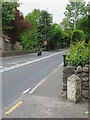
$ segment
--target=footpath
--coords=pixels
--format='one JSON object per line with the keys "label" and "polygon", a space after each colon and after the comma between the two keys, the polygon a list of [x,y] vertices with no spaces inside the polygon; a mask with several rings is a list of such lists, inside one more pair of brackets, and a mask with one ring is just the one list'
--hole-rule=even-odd
{"label": "footpath", "polygon": [[[57,68],[44,79],[42,83],[38,85],[37,89],[33,89],[33,90],[28,92],[28,93],[23,94],[14,104],[19,103],[21,104],[17,107],[15,106],[13,107],[12,105],[7,108],[6,110],[3,114],[3,118],[83,118],[88,118],[88,114],[87,114],[84,112],[88,111],[88,101],[84,100],[82,100],[78,103],[77,104],[69,101],[68,100],[61,97],[62,91],[62,77],[63,65],[61,65]],[[7,112],[6,116],[5,113],[6,112]]]}

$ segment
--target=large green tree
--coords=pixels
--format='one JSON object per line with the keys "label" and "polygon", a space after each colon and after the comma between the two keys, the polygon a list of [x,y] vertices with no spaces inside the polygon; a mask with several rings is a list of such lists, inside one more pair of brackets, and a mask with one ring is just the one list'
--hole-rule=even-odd
{"label": "large green tree", "polygon": [[21,39],[21,41],[23,45],[25,50],[33,49],[37,47],[38,46],[37,43],[37,28],[39,21],[39,19],[41,15],[41,11],[38,9],[34,9],[33,11],[29,13],[25,16],[25,20],[26,20],[32,23],[32,30],[29,30],[22,34]]}
{"label": "large green tree", "polygon": [[42,12],[38,9],[34,9],[33,11],[29,13],[25,16],[25,20],[30,21],[28,22],[32,22],[32,24],[33,28],[37,28],[37,26],[41,13]]}
{"label": "large green tree", "polygon": [[68,34],[65,33],[60,26],[61,25],[59,25],[55,23],[55,24],[52,25],[50,30],[48,34],[48,47],[47,45],[48,49],[55,49],[60,48],[67,47],[67,46],[69,43],[68,38]]}
{"label": "large green tree", "polygon": [[43,11],[42,9],[41,14],[39,21],[37,33],[37,38],[39,45],[43,45],[44,44],[44,40],[47,40],[48,38],[48,33],[50,29],[52,21],[52,15],[46,11],[44,9]]}
{"label": "large green tree", "polygon": [[76,16],[75,13],[75,2],[69,2],[71,3],[67,4],[65,12],[64,11],[65,17],[61,23],[61,25],[65,32],[69,33],[70,35],[71,33],[74,29],[74,19],[76,19],[76,29],[78,29],[77,22],[78,24],[78,20],[79,21],[85,17],[87,16],[88,7],[87,7],[85,2],[76,2]]}
{"label": "large green tree", "polygon": [[20,41],[20,38],[21,34],[29,29],[30,31],[32,27],[32,24],[29,22],[24,20],[23,14],[17,9],[15,11],[15,19],[11,21],[10,26],[11,24],[12,29],[8,30],[8,32],[7,32],[9,37],[11,38],[12,50],[14,46],[14,45],[16,42],[17,41],[21,42]]}
{"label": "large green tree", "polygon": [[29,31],[23,33],[21,39],[21,43],[23,44],[24,50],[29,50],[37,48],[37,44],[36,35],[37,33],[35,29],[31,30],[27,30]]}
{"label": "large green tree", "polygon": [[6,34],[7,34],[7,31],[13,28],[12,27],[10,24],[12,20],[15,20],[15,10],[18,5],[18,3],[16,2],[2,2],[2,25],[3,33]]}
{"label": "large green tree", "polygon": [[83,18],[78,20],[77,23],[77,27],[79,30],[83,30],[85,34],[85,39],[87,44],[88,43],[89,37],[89,29],[88,25],[89,23],[88,19],[88,15],[84,17]]}

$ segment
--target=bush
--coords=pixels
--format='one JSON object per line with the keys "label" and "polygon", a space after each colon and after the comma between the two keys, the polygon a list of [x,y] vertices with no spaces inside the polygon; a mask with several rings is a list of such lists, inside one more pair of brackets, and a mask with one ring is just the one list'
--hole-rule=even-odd
{"label": "bush", "polygon": [[[70,49],[70,54],[68,54],[70,55],[66,54],[66,57],[67,65],[79,66],[78,65],[84,66],[84,65],[89,63],[89,58],[88,49],[89,51],[88,46],[85,46],[85,41],[81,42],[83,43],[79,42],[75,45],[73,44],[71,44]],[[89,45],[89,44],[88,43],[88,45]]]}
{"label": "bush", "polygon": [[81,30],[74,30],[72,33],[71,38],[72,42],[76,42],[84,40],[84,36],[85,36],[83,31]]}

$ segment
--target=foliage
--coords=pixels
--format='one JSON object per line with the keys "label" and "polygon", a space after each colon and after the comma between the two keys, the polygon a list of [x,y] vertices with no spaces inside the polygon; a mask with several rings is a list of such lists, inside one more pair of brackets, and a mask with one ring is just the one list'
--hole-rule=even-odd
{"label": "foliage", "polygon": [[[85,2],[76,2],[76,17],[75,16],[75,3],[73,2],[69,2],[71,3],[67,4],[66,9],[64,13],[65,14],[65,18],[63,20],[60,24],[65,32],[69,34],[70,37],[72,30],[73,32],[74,26],[74,19],[76,18],[76,29],[79,29],[77,24],[78,24],[81,22],[78,23],[78,21],[82,20],[83,18],[87,16],[88,7],[87,7]],[[81,30],[83,30],[82,27]]]}
{"label": "foliage", "polygon": [[71,36],[71,32],[72,32],[74,28],[73,27],[73,23],[70,22],[70,19],[66,18],[64,18],[60,24],[60,25],[65,32],[70,36]]}
{"label": "foliage", "polygon": [[22,34],[21,38],[21,42],[23,45],[25,50],[33,49],[38,47],[40,45],[42,47],[44,47],[44,40],[47,40],[47,49],[50,50],[56,49],[58,48],[67,46],[69,42],[67,41],[69,41],[68,38],[68,34],[67,34],[61,29],[60,25],[56,24],[57,23],[53,24],[52,23],[52,18],[51,14],[44,10],[40,11],[39,9],[35,9],[25,17],[25,21],[26,20],[30,22],[30,20],[33,26],[31,31],[27,31]]}
{"label": "foliage", "polygon": [[25,20],[26,20],[32,23],[33,28],[36,28],[38,24],[39,19],[41,14],[41,11],[38,9],[34,9],[33,11],[25,16]]}
{"label": "foliage", "polygon": [[74,30],[72,33],[71,38],[72,42],[76,42],[81,41],[84,39],[84,32],[81,30]]}
{"label": "foliage", "polygon": [[[84,5],[86,4],[86,3],[82,1],[83,2],[76,2],[76,20],[77,20],[86,16],[87,15],[88,7]],[[70,4],[67,4],[66,9],[65,13],[64,11],[65,16],[71,20],[72,21],[74,21],[75,13],[75,2],[70,2]]]}
{"label": "foliage", "polygon": [[37,47],[37,43],[36,36],[37,31],[35,29],[33,30],[29,30],[26,32],[22,34],[21,39],[21,43],[23,44],[24,48],[24,50],[28,50],[33,49]]}
{"label": "foliage", "polygon": [[49,38],[48,36],[48,49],[53,49],[63,47],[65,47],[67,42],[68,42],[68,38],[67,40],[68,36],[61,28],[58,24],[53,24],[51,27],[51,28],[48,34]]}
{"label": "foliage", "polygon": [[11,23],[10,25],[12,26],[12,29],[8,31],[8,34],[10,38],[11,36],[11,41],[12,47],[13,49],[13,45],[14,45],[16,41],[20,41],[20,37],[22,33],[26,31],[27,29],[31,29],[32,28],[32,24],[29,22],[24,20],[23,14],[18,10],[16,8],[15,13],[15,18]]}
{"label": "foliage", "polygon": [[38,9],[34,9],[33,11],[25,16],[25,20],[27,20],[27,21],[32,23],[32,30],[29,30],[25,32],[21,35],[21,43],[23,44],[24,48],[24,50],[27,50],[36,48],[38,43],[37,42],[37,28],[39,20],[41,13],[42,12]]}
{"label": "foliage", "polygon": [[2,23],[3,33],[5,33],[6,34],[8,30],[12,29],[12,25],[11,27],[10,23],[13,19],[14,21],[15,19],[15,10],[18,5],[18,3],[16,2],[2,2]]}
{"label": "foliage", "polygon": [[49,32],[51,25],[52,21],[52,17],[51,14],[44,10],[41,11],[41,17],[40,15],[39,21],[37,33],[37,37],[38,43],[39,45],[43,45],[44,44],[44,40],[47,40],[48,38],[47,33]]}
{"label": "foliage", "polygon": [[[78,42],[76,45],[72,44],[71,44],[70,48],[70,52],[69,56],[67,52],[66,56],[66,60],[68,65],[78,66],[79,65],[84,66],[84,65],[89,63],[89,59],[88,50],[88,46],[85,45],[85,41],[81,42]],[[89,45],[89,47],[90,47],[90,46]]]}
{"label": "foliage", "polygon": [[88,20],[88,15],[86,16],[81,19],[77,21],[77,27],[79,30],[83,30],[84,31],[86,43],[88,43],[89,39],[89,35],[88,26],[89,21]]}

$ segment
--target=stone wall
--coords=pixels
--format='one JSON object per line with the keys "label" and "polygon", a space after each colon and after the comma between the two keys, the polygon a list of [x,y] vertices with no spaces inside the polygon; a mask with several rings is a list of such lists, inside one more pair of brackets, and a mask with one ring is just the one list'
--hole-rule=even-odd
{"label": "stone wall", "polygon": [[22,51],[23,50],[23,46],[19,43],[21,42],[16,42],[16,44],[14,46],[14,50]]}
{"label": "stone wall", "polygon": [[84,67],[78,66],[79,67],[69,66],[65,67],[63,71],[63,81],[62,85],[63,83],[62,87],[63,85],[62,92],[62,96],[65,98],[67,98],[67,82],[68,76],[69,78],[72,74],[76,74],[81,80],[81,96],[86,99],[90,98],[89,97],[89,65],[85,65]]}
{"label": "stone wall", "polygon": [[2,37],[2,51],[11,51],[11,47],[10,38],[4,35]]}
{"label": "stone wall", "polygon": [[[11,47],[12,49],[12,43],[11,45],[10,40],[11,38],[7,36],[3,35],[2,34],[2,39],[0,39],[1,43],[2,43],[1,47],[2,51],[12,51]],[[23,46],[19,43],[21,42],[16,42],[14,45],[14,46],[13,50],[22,51],[23,50]]]}
{"label": "stone wall", "polygon": [[2,37],[0,35],[0,52],[2,49]]}

